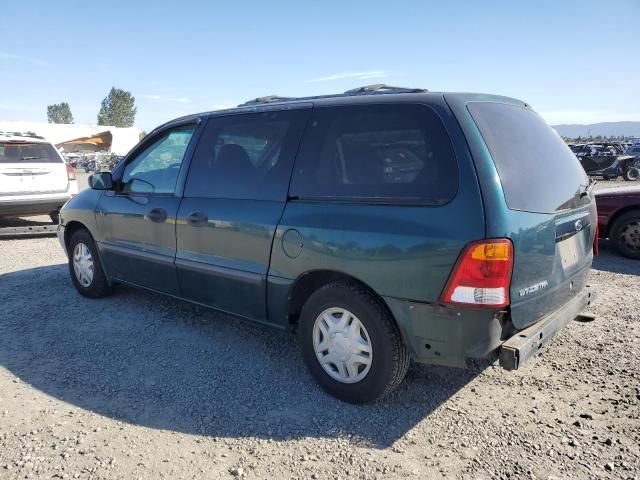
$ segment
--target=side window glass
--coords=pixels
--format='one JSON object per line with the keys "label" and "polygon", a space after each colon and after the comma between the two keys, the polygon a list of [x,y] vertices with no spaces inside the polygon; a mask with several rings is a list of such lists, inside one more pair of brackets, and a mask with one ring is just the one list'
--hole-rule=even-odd
{"label": "side window glass", "polygon": [[269,200],[282,200],[286,198],[293,160],[308,113],[306,109],[213,117],[208,121],[192,161],[185,189],[185,197]]}
{"label": "side window glass", "polygon": [[297,159],[292,179],[291,194],[300,197],[315,197],[357,199],[376,201],[395,199],[438,205],[448,202],[455,196],[458,186],[458,169],[451,142],[442,122],[435,112],[427,106],[410,104],[398,105],[378,105],[318,108],[313,114]]}
{"label": "side window glass", "polygon": [[126,193],[142,193],[169,194],[174,193],[179,172],[185,153],[196,126],[185,126],[166,132],[133,159],[124,169],[122,180],[123,186],[122,191]]}

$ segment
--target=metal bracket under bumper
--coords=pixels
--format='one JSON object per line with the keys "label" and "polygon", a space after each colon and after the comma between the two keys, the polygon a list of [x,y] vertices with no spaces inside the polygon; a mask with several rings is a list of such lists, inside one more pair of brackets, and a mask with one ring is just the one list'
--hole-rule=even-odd
{"label": "metal bracket under bumper", "polygon": [[587,285],[582,292],[561,308],[527,328],[520,331],[503,343],[499,350],[499,358],[500,366],[508,370],[516,370],[537,353],[540,348],[548,342],[571,321],[581,316],[582,310],[588,307],[595,299],[595,292]]}
{"label": "metal bracket under bumper", "polygon": [[0,238],[3,237],[31,236],[42,235],[56,235],[57,225],[52,224],[50,225],[40,225],[17,227],[4,227],[0,228]]}

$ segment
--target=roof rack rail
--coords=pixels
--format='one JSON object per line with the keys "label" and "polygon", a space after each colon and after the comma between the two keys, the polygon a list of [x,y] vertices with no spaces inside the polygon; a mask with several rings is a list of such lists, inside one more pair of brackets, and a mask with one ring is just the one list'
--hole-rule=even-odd
{"label": "roof rack rail", "polygon": [[268,96],[258,97],[238,105],[238,107],[266,103],[282,101],[293,100],[296,98],[292,97],[284,97],[276,95],[270,95]]}
{"label": "roof rack rail", "polygon": [[27,132],[5,131],[0,131],[0,135],[6,136],[23,137],[42,139],[46,138],[33,132],[29,131]]}
{"label": "roof rack rail", "polygon": [[414,88],[400,87],[383,84],[372,84],[348,90],[344,93],[349,95],[356,94],[384,93],[419,93],[428,92],[428,89]]}

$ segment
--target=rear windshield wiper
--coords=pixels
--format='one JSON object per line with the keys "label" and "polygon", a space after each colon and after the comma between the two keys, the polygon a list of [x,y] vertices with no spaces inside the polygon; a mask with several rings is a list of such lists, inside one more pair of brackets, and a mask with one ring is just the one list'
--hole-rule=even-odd
{"label": "rear windshield wiper", "polygon": [[596,183],[597,183],[595,179],[591,179],[587,185],[581,185],[580,188],[580,198],[582,198],[588,195],[592,190]]}
{"label": "rear windshield wiper", "polygon": [[39,156],[24,156],[26,157],[21,157],[22,162],[23,161],[41,159],[47,158],[49,157]]}

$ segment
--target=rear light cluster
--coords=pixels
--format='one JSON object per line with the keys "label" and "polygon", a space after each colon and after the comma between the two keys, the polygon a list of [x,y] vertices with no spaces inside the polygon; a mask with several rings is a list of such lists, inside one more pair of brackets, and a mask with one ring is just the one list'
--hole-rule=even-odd
{"label": "rear light cluster", "polygon": [[509,293],[513,264],[513,245],[509,239],[490,239],[471,243],[465,249],[456,264],[442,296],[442,300],[447,303],[488,307],[507,307],[510,302]]}
{"label": "rear light cluster", "polygon": [[75,172],[74,168],[71,165],[67,164],[66,163],[66,167],[68,179],[69,181],[73,181],[76,180]]}

